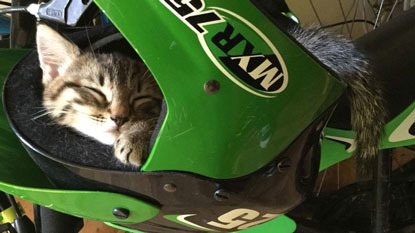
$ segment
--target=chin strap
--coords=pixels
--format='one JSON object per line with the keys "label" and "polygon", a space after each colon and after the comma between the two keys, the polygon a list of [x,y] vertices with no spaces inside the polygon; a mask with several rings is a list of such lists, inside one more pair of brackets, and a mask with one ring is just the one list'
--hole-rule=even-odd
{"label": "chin strap", "polygon": [[20,12],[26,12],[31,14],[37,18],[37,20],[41,20],[41,19],[55,22],[71,26],[75,26],[78,22],[87,9],[92,5],[93,0],[52,0],[47,3],[35,4],[31,4],[26,7],[9,7],[0,9],[0,14]]}

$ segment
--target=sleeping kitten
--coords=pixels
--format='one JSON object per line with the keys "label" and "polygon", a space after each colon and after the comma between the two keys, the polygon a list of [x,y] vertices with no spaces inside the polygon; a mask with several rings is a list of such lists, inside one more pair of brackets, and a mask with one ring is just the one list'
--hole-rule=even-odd
{"label": "sleeping kitten", "polygon": [[40,63],[43,74],[42,80],[44,88],[43,97],[43,105],[50,115],[58,124],[70,127],[105,144],[113,145],[115,155],[121,162],[141,165],[143,156],[148,152],[147,147],[161,109],[162,95],[153,77],[143,63],[117,54],[97,54],[82,52],[78,47],[44,24],[38,24],[37,29],[37,46]]}

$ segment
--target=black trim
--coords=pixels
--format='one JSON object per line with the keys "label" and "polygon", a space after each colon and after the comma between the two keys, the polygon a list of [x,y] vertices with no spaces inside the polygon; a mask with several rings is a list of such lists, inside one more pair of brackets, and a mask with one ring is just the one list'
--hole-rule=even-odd
{"label": "black trim", "polygon": [[11,208],[11,204],[8,199],[5,193],[4,192],[0,192],[0,212],[1,212],[9,208],[10,206]]}
{"label": "black trim", "polygon": [[415,135],[415,121],[410,128],[409,130],[409,134],[413,135],[414,137]]}
{"label": "black trim", "polygon": [[[288,212],[309,196],[314,185],[318,170],[320,154],[319,142],[321,130],[319,126],[325,123],[332,110],[331,108],[328,112],[318,119],[305,130],[301,134],[287,149],[266,166],[251,174],[240,178],[223,180],[212,179],[193,174],[182,172],[121,172],[98,169],[86,168],[52,160],[25,146],[31,156],[40,167],[58,187],[67,189],[84,190],[99,190],[126,194],[154,204],[161,207],[161,213],[155,218],[144,223],[125,227],[145,231],[154,232],[158,229],[178,229],[177,232],[187,232],[188,228],[164,219],[162,215],[173,214],[195,213],[199,215],[192,218],[193,222],[202,225],[208,221],[215,219],[220,215],[236,208],[250,208],[262,214],[269,213],[275,214]],[[226,190],[230,198],[224,201],[218,201],[213,194],[219,189]],[[173,184],[177,187],[175,192],[169,192],[163,189],[165,184]],[[280,166],[282,161],[285,166]],[[233,231],[237,229],[229,229]]]}

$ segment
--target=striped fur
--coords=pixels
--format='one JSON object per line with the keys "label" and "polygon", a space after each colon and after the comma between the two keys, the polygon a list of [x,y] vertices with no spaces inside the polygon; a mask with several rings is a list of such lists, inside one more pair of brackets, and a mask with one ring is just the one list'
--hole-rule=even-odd
{"label": "striped fur", "polygon": [[364,159],[368,159],[372,158],[378,154],[378,148],[383,132],[383,128],[386,122],[387,113],[381,85],[372,73],[369,61],[362,53],[358,51],[350,40],[324,31],[312,28],[306,29],[295,27],[289,32],[294,38],[323,63],[335,72],[348,86],[347,93],[351,106],[351,122],[352,128],[356,135],[356,149],[354,154]]}
{"label": "striped fur", "polygon": [[162,94],[151,74],[143,63],[115,54],[96,54],[83,52],[48,26],[38,25],[37,39],[39,58],[43,74],[44,91],[43,96],[43,104],[49,116],[55,120],[58,124],[70,127],[105,144],[114,145],[114,154],[123,162],[139,165],[147,150],[147,145],[149,141],[161,108]]}

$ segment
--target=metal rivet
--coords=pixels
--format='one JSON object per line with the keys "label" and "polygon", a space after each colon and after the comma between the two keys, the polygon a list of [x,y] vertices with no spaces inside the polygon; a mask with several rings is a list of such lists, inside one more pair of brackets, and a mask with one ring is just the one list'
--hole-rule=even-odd
{"label": "metal rivet", "polygon": [[317,131],[318,131],[322,130],[325,125],[326,122],[324,121],[322,121],[318,123],[315,129]]}
{"label": "metal rivet", "polygon": [[266,172],[265,170],[265,175],[268,176],[273,176],[275,173],[277,169],[275,166],[270,167]]}
{"label": "metal rivet", "polygon": [[214,94],[218,92],[220,88],[220,83],[218,81],[214,80],[209,80],[211,81],[207,81],[204,85],[204,89],[206,93],[210,94]]}
{"label": "metal rivet", "polygon": [[305,178],[307,177],[302,177],[302,179],[301,177],[299,181],[301,185],[307,186],[309,183],[309,179]]}
{"label": "metal rivet", "polygon": [[216,199],[218,201],[224,201],[229,200],[230,196],[230,194],[226,191],[224,189],[220,189],[218,190],[214,193],[215,200]]}
{"label": "metal rivet", "polygon": [[119,219],[127,219],[129,217],[130,213],[130,211],[126,209],[122,208],[114,208],[112,212],[115,217]]}
{"label": "metal rivet", "polygon": [[166,183],[163,187],[165,191],[170,192],[176,192],[177,188],[176,189],[176,185],[169,183],[167,185]]}
{"label": "metal rivet", "polygon": [[282,160],[278,162],[277,167],[277,168],[280,173],[284,173],[287,169],[291,167],[291,164],[289,159],[287,158],[283,158]]}

